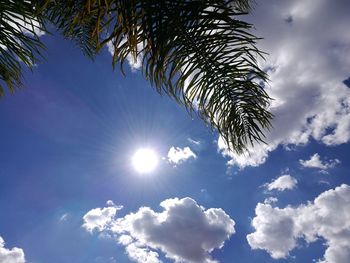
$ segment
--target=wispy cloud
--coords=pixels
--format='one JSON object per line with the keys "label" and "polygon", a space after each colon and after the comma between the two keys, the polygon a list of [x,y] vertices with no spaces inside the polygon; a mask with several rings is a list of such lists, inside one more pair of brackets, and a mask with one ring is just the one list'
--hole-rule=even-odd
{"label": "wispy cloud", "polygon": [[201,142],[200,140],[196,140],[189,138],[187,138],[188,142],[190,142],[190,143],[198,146],[202,143]]}
{"label": "wispy cloud", "polygon": [[264,204],[273,204],[277,202],[278,202],[278,198],[274,197],[269,197],[264,200]]}
{"label": "wispy cloud", "polygon": [[60,222],[64,222],[68,220],[70,216],[70,214],[68,213],[64,213],[59,219]]}

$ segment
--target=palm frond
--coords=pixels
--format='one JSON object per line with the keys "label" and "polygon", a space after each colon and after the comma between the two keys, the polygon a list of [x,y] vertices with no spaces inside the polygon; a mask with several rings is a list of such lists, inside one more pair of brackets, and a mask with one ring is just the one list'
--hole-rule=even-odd
{"label": "palm frond", "polygon": [[[100,31],[96,32],[107,13],[102,3],[99,7],[103,10],[90,9],[90,4],[97,3],[101,1],[75,0],[60,1],[50,0],[43,0],[41,1],[37,1],[36,9],[36,13],[44,16],[46,20],[54,24],[62,33],[68,39],[74,40],[84,53],[86,55],[93,58],[96,53],[98,48],[97,44],[98,36],[101,32]],[[100,12],[104,14],[100,16]]]}
{"label": "palm frond", "polygon": [[136,58],[142,55],[142,73],[156,88],[160,93],[164,92],[174,98],[191,112],[197,112],[203,120],[218,130],[230,148],[240,153],[250,144],[264,141],[264,130],[269,128],[272,115],[267,110],[270,98],[263,88],[268,76],[257,66],[257,59],[264,55],[256,46],[257,37],[251,34],[251,24],[239,19],[248,12],[250,7],[250,0],[99,0],[57,1],[44,0],[47,15],[67,37],[75,39],[83,49],[87,55],[92,56],[108,43],[112,43],[114,47],[113,65],[124,63],[130,55]]}
{"label": "palm frond", "polygon": [[45,31],[42,19],[34,14],[34,9],[32,3],[29,1],[6,1],[0,0],[0,97],[5,95],[5,84],[11,92],[21,86],[22,72],[22,63],[31,69],[41,58],[41,53],[44,47],[38,36],[39,32]]}

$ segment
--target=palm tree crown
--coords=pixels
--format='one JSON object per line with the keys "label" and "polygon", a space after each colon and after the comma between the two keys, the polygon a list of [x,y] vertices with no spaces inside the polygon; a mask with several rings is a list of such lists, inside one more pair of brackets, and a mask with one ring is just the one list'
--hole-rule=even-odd
{"label": "palm tree crown", "polygon": [[40,32],[45,31],[44,23],[41,16],[35,16],[32,3],[28,1],[8,1],[0,0],[0,97],[4,95],[4,84],[8,87],[11,92],[13,92],[15,88],[21,86],[21,80],[22,76],[21,72],[23,63],[27,67],[32,68],[41,56],[41,52],[44,46],[39,39]]}
{"label": "palm tree crown", "polygon": [[[141,70],[143,74],[160,93],[166,93],[188,109],[190,113],[195,112],[207,123],[218,130],[225,140],[230,149],[240,153],[246,149],[247,145],[263,141],[264,136],[263,131],[269,128],[272,116],[267,109],[270,99],[264,89],[264,83],[268,77],[257,65],[257,59],[263,55],[256,47],[257,38],[250,33],[251,24],[238,19],[249,11],[249,0],[81,0],[43,0],[37,2],[35,16],[37,20],[49,21],[55,25],[65,37],[74,40],[88,57],[93,57],[107,44],[113,47],[113,66],[119,64],[122,71],[124,62],[130,57],[141,60]],[[30,56],[41,47],[40,41],[35,37],[36,49],[30,49]],[[1,62],[0,67],[8,68],[9,64]],[[5,75],[0,71],[1,77],[5,80]],[[11,54],[18,56],[17,52]],[[3,48],[0,55],[3,56]]]}

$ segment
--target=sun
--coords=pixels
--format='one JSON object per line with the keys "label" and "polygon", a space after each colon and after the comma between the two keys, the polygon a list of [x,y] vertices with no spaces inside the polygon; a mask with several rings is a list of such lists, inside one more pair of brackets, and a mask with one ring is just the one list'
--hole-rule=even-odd
{"label": "sun", "polygon": [[158,164],[158,157],[155,151],[151,149],[147,148],[141,148],[136,151],[132,157],[132,164],[134,168],[138,173],[143,174],[152,173],[150,172],[154,171]]}

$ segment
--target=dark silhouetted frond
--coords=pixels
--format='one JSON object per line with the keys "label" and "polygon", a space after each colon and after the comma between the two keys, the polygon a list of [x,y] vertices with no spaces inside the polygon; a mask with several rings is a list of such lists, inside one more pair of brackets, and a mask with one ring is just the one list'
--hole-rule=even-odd
{"label": "dark silhouetted frond", "polygon": [[34,14],[34,7],[30,1],[8,1],[0,0],[0,97],[4,95],[5,90],[4,87],[5,84],[12,93],[16,88],[21,86],[22,70],[22,63],[31,69],[41,56],[41,52],[44,46],[40,41],[38,35],[41,32],[45,31],[41,18]]}
{"label": "dark silhouetted frond", "polygon": [[[222,135],[230,149],[240,153],[246,149],[247,145],[264,141],[264,130],[269,128],[272,116],[268,109],[270,98],[263,88],[268,76],[257,66],[257,59],[264,54],[256,48],[257,37],[251,34],[251,25],[241,19],[250,9],[250,0],[42,0],[37,2],[36,11],[54,24],[67,38],[75,40],[88,57],[92,57],[108,44],[114,48],[113,66],[119,64],[122,70],[126,60],[132,58],[142,60],[142,73],[160,93],[164,92],[186,107],[190,113],[195,112]],[[12,59],[3,67],[10,70],[12,78],[6,79],[7,72],[1,73],[4,79],[16,82],[20,82],[20,76],[15,74],[18,70],[19,64]],[[30,63],[33,59],[32,49],[37,52],[37,45],[29,46],[26,53],[22,53],[22,61]],[[16,49],[23,45],[18,45],[10,50],[18,56]]]}

